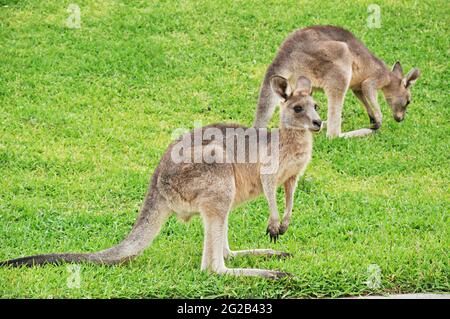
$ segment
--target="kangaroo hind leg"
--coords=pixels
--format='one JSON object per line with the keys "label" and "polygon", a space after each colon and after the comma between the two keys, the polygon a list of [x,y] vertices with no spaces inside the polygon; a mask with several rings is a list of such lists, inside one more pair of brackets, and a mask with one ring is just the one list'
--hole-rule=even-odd
{"label": "kangaroo hind leg", "polygon": [[257,276],[274,279],[288,276],[288,274],[284,272],[260,269],[232,268],[226,268],[224,260],[224,248],[226,232],[226,221],[228,217],[228,210],[221,209],[216,206],[218,202],[214,202],[214,206],[208,205],[201,210],[205,232],[202,262],[202,270],[209,270],[214,273],[221,274],[225,274],[237,276]]}
{"label": "kangaroo hind leg", "polygon": [[329,79],[327,85],[323,88],[328,100],[327,121],[326,125],[327,129],[327,137],[331,138],[340,137],[341,135],[342,111],[346,93],[351,79],[351,72],[345,72],[337,67],[332,73],[330,70]]}
{"label": "kangaroo hind leg", "polygon": [[261,256],[287,257],[293,256],[289,253],[275,250],[271,249],[254,249],[240,250],[232,251],[229,246],[228,235],[228,224],[226,220],[226,224],[224,230],[224,245],[223,250],[224,258],[227,259],[232,257],[252,255]]}
{"label": "kangaroo hind leg", "polygon": [[273,70],[269,67],[266,74],[260,89],[260,93],[253,126],[257,128],[266,128],[273,115],[275,108],[279,101],[279,99],[276,95],[271,88],[270,83],[270,78],[273,72]]}

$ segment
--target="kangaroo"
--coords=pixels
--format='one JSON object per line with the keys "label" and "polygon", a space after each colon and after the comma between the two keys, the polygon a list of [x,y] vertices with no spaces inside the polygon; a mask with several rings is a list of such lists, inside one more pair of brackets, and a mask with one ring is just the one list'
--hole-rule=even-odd
{"label": "kangaroo", "polygon": [[[224,258],[251,254],[287,257],[288,253],[267,249],[258,249],[231,251],[228,242],[228,215],[234,207],[263,193],[269,202],[270,216],[267,231],[273,240],[286,231],[292,213],[294,192],[299,175],[303,173],[311,157],[313,140],[312,132],[320,130],[322,123],[316,110],[317,105],[311,96],[312,82],[304,77],[299,77],[295,89],[291,90],[287,80],[279,76],[273,76],[270,82],[275,93],[282,99],[280,129],[274,130],[278,135],[268,134],[267,142],[272,153],[278,153],[275,168],[262,174],[262,167],[269,167],[258,158],[254,163],[249,161],[251,154],[247,154],[244,161],[239,162],[233,156],[231,162],[190,161],[174,162],[176,148],[180,145],[181,138],[173,142],[165,152],[153,175],[139,215],[129,235],[121,242],[111,248],[92,253],[66,253],[37,255],[0,262],[0,266],[30,266],[48,263],[73,262],[89,262],[109,265],[125,262],[140,254],[158,234],[163,224],[174,211],[180,219],[186,221],[196,214],[200,213],[204,226],[204,243],[201,268],[219,274],[259,276],[270,278],[280,278],[289,274],[279,271],[256,269],[230,269],[225,266]],[[217,124],[196,129],[184,135],[192,146],[192,137],[199,133],[204,133],[200,144],[211,148],[215,154],[229,153],[230,149],[226,149],[228,141],[221,141],[215,137],[204,137],[207,130],[212,129],[216,137],[230,129],[247,129],[242,126],[231,124]],[[284,216],[280,225],[276,200],[276,190],[278,185],[284,185],[286,205]],[[189,149],[188,159],[198,155],[196,148]],[[251,143],[248,135],[244,135],[247,146]],[[260,133],[268,130],[251,128]],[[234,144],[231,151],[236,151],[238,147]],[[260,134],[259,144],[264,134]],[[277,137],[278,142],[273,139],[272,135]]]}
{"label": "kangaroo", "polygon": [[[313,26],[302,29],[296,30],[282,43],[274,60],[267,69],[261,88],[254,123],[254,127],[266,127],[273,113],[279,97],[270,90],[270,79],[275,74],[280,75],[290,80],[295,79],[301,74],[307,77],[313,82],[313,90],[323,90],[328,100],[327,122],[326,120],[328,138],[363,136],[371,134],[380,128],[382,124],[382,114],[377,99],[377,90],[382,90],[396,121],[400,122],[404,119],[407,107],[411,100],[410,88],[420,75],[419,69],[413,68],[405,77],[400,62],[395,62],[391,72],[386,65],[369,51],[351,32],[335,26]],[[341,119],[342,109],[346,93],[349,87],[366,109],[371,123],[371,127],[343,133],[341,131]]]}

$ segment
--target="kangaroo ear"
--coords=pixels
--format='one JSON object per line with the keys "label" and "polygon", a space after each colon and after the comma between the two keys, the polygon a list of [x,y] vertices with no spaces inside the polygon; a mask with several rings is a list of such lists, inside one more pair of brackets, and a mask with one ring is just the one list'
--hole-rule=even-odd
{"label": "kangaroo ear", "polygon": [[399,61],[398,61],[393,65],[392,72],[400,78],[403,78],[403,70],[401,65]]}
{"label": "kangaroo ear", "polygon": [[403,80],[404,82],[405,87],[408,88],[412,86],[420,76],[420,70],[416,68],[413,68],[406,76]]}
{"label": "kangaroo ear", "polygon": [[297,83],[296,87],[294,91],[294,95],[311,95],[312,89],[312,85],[311,81],[307,78],[303,76],[301,76],[297,79]]}
{"label": "kangaroo ear", "polygon": [[290,94],[291,89],[287,79],[277,75],[273,76],[272,76],[270,80],[270,84],[272,89],[278,96],[284,100],[287,100]]}

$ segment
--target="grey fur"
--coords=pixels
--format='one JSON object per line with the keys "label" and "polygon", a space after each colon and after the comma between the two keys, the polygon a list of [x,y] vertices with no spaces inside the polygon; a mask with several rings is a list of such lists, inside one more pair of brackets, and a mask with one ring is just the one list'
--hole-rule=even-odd
{"label": "grey fur", "polygon": [[[377,100],[377,90],[382,90],[396,120],[400,121],[404,119],[406,107],[411,99],[410,88],[420,75],[420,71],[416,69],[411,70],[405,78],[399,61],[391,72],[384,63],[374,55],[350,32],[341,28],[332,26],[314,26],[297,30],[287,37],[280,47],[273,62],[268,67],[261,87],[254,125],[256,127],[266,127],[272,116],[276,105],[279,100],[270,87],[270,78],[276,75],[282,76],[290,81],[295,81],[299,76],[304,75],[312,81],[314,90],[324,90],[328,100],[327,137],[347,137],[367,135],[380,128],[382,123],[382,116],[380,107]],[[341,133],[341,123],[342,109],[346,93],[348,89],[352,90],[365,107],[372,124],[371,129],[363,129],[345,133]]]}

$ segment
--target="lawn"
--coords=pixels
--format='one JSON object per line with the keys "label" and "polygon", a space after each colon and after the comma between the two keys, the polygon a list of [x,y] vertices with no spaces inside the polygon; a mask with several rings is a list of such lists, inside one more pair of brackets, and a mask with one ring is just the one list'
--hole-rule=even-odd
{"label": "lawn", "polygon": [[[12,269],[0,268],[0,297],[89,298],[255,297],[261,298],[327,297],[396,292],[450,292],[449,180],[450,176],[449,141],[449,37],[450,5],[448,1],[376,1],[381,10],[381,28],[368,28],[368,6],[374,1],[90,1],[36,1],[0,0],[0,260],[39,253],[73,251],[95,251],[111,246],[125,237],[134,222],[152,173],[176,129],[181,127],[192,128],[195,120],[206,124],[223,121],[251,125],[262,78],[280,43],[294,29],[316,24],[331,24],[348,28],[367,45],[371,51],[390,65],[400,59],[405,71],[418,66],[423,74],[412,90],[413,100],[404,122],[396,124],[384,99],[380,96],[384,118],[383,126],[377,134],[365,138],[328,140],[323,132],[316,136],[313,158],[296,192],[293,218],[288,232],[274,245],[265,234],[269,207],[262,197],[235,210],[230,217],[230,244],[232,249],[267,247],[291,252],[294,256],[284,260],[242,256],[226,263],[230,266],[277,269],[294,273],[294,279],[275,281],[262,279],[211,275],[200,271],[203,234],[201,219],[195,218],[185,225],[172,217],[146,252],[129,264],[116,266],[79,265],[79,285],[73,285],[71,272],[67,265]],[[368,126],[367,114],[350,92],[344,104],[344,131]],[[75,2],[81,9],[81,28],[68,28],[68,5]],[[325,119],[326,99],[319,93],[314,96],[322,106],[320,113]],[[283,192],[279,191],[279,207],[283,208]],[[374,282],[373,267],[381,272]],[[270,125],[277,126],[277,114]]]}

